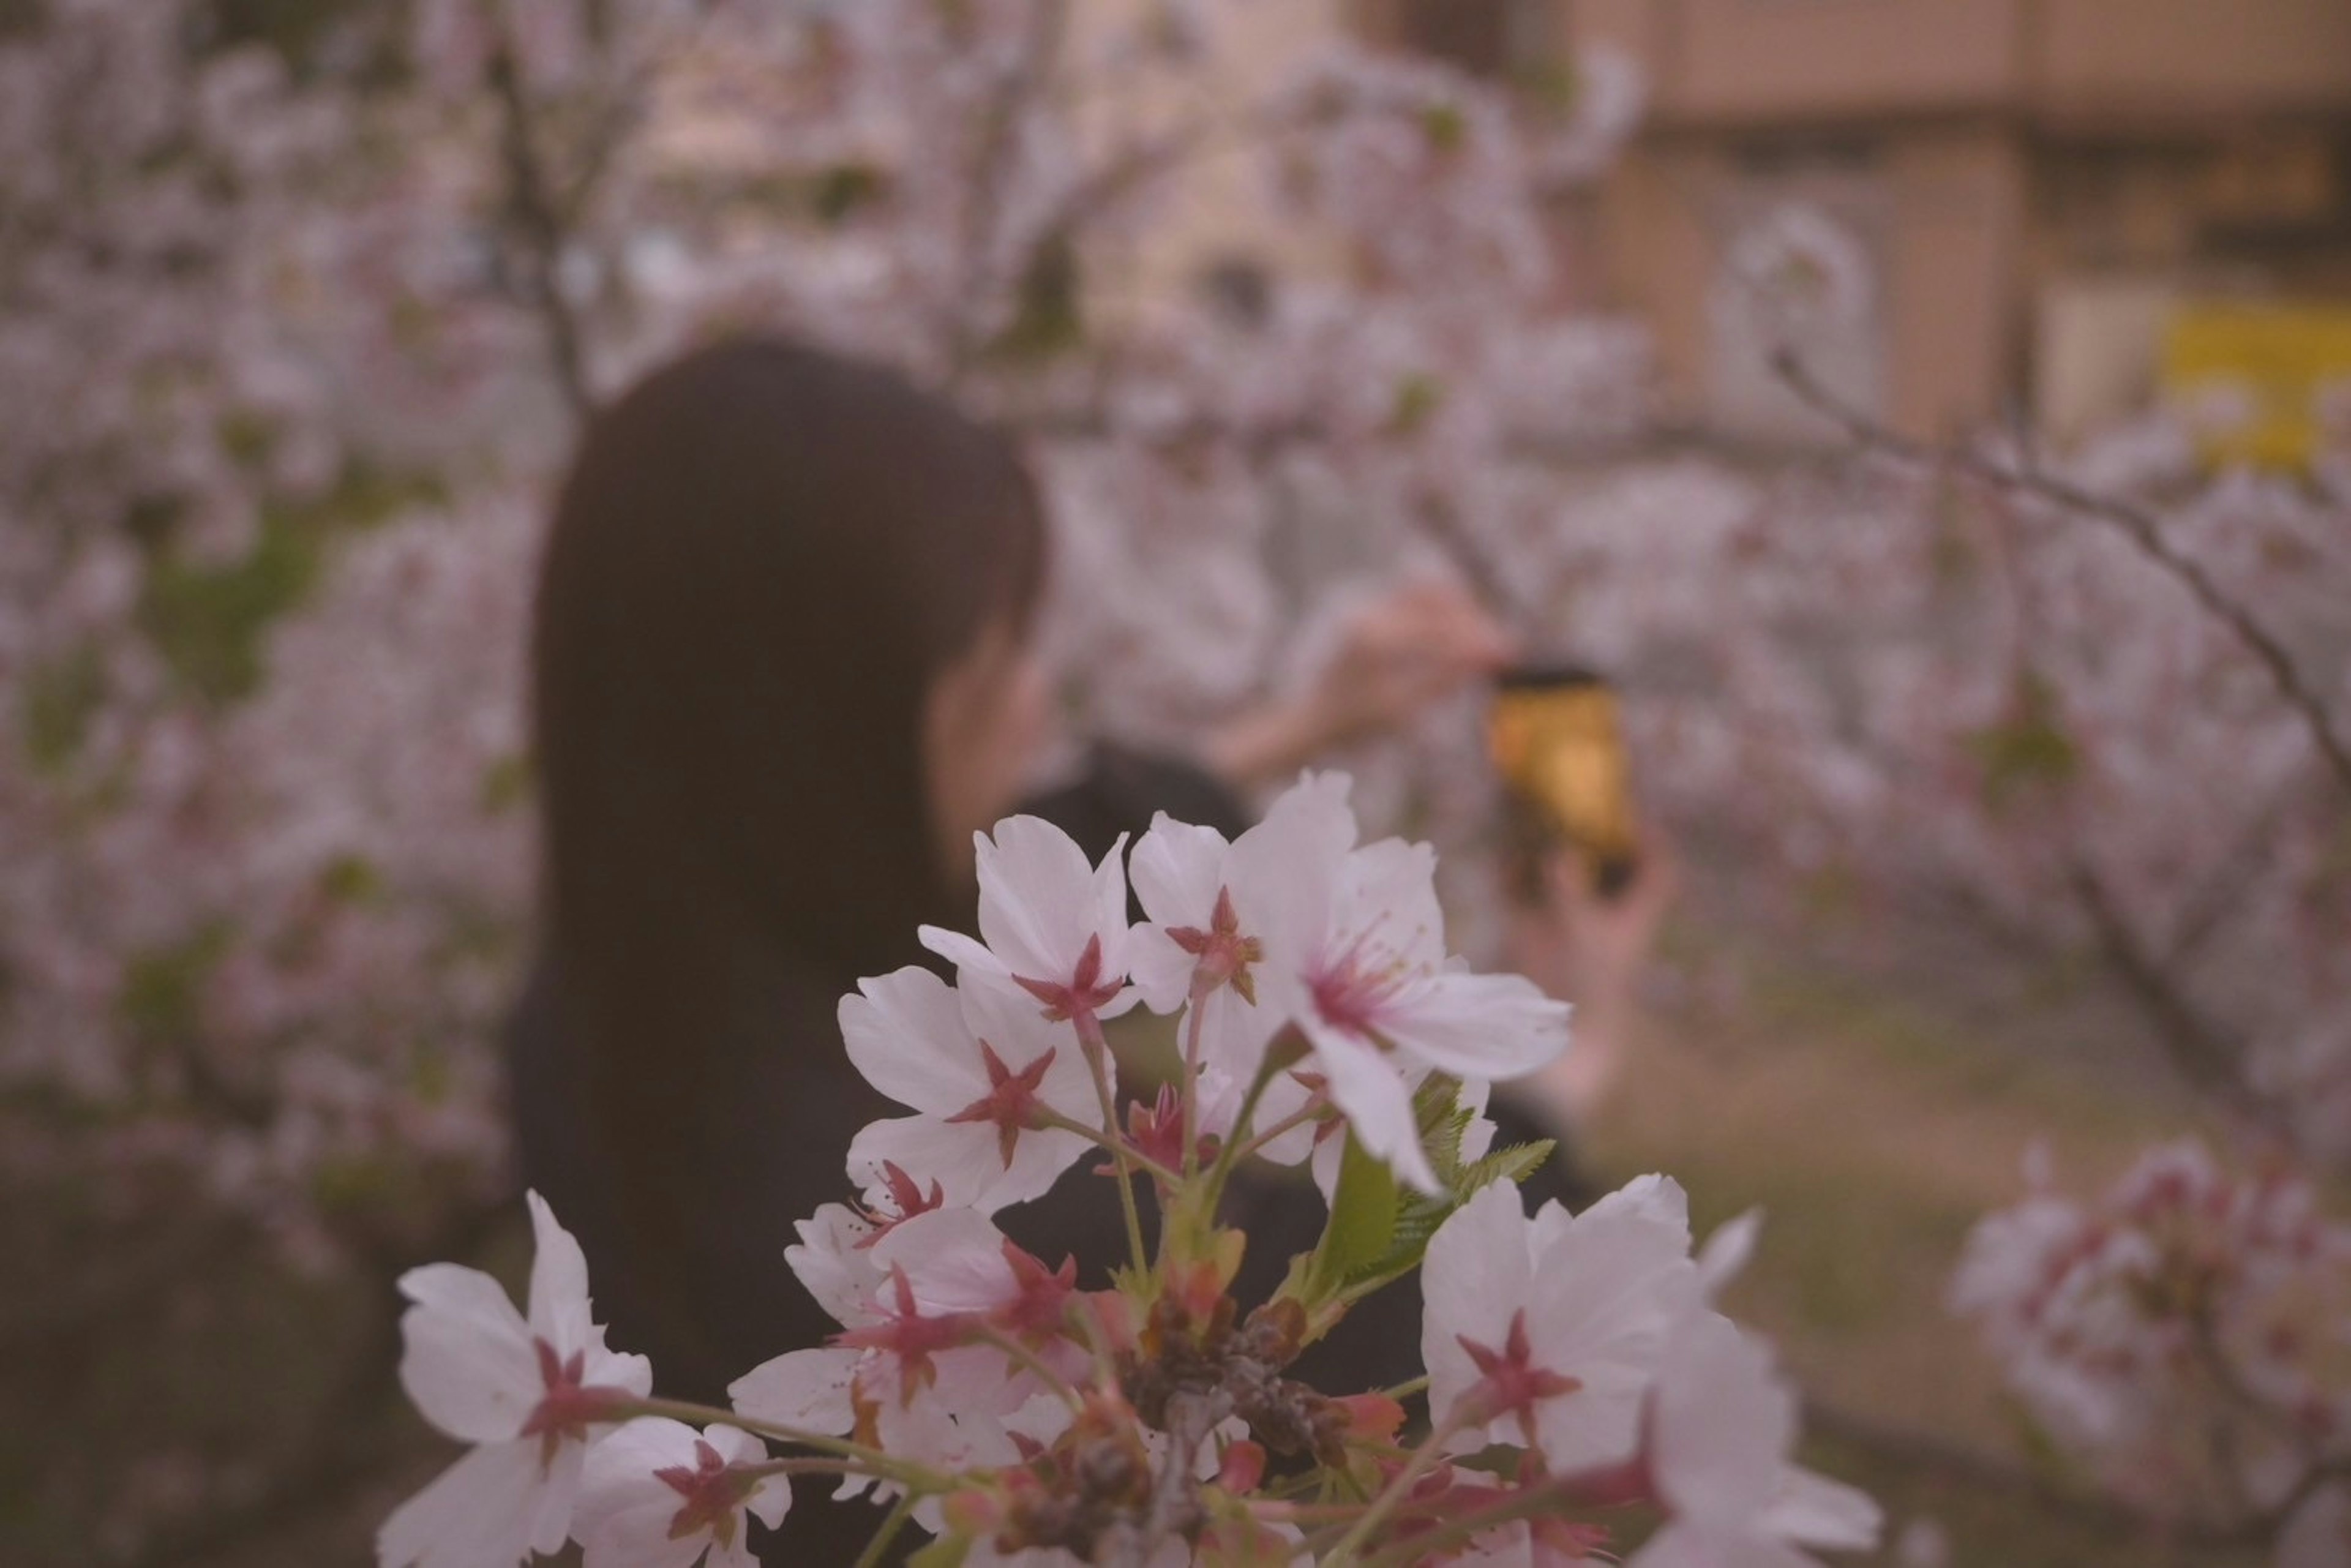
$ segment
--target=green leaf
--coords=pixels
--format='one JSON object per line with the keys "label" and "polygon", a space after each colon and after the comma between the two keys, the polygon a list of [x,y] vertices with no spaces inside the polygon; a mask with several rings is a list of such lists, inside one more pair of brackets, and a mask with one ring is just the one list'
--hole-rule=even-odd
{"label": "green leaf", "polygon": [[1030,256],[1015,289],[1014,318],[988,346],[988,356],[999,361],[1031,363],[1046,361],[1081,345],[1085,338],[1085,281],[1081,258],[1071,235],[1058,232],[1041,240]]}
{"label": "green leaf", "polygon": [[1475,1114],[1460,1103],[1460,1083],[1448,1076],[1432,1075],[1415,1094],[1415,1113],[1423,1143],[1442,1188],[1432,1196],[1402,1186],[1385,1165],[1369,1155],[1349,1135],[1325,1231],[1313,1252],[1295,1258],[1278,1295],[1306,1306],[1316,1335],[1325,1332],[1345,1307],[1419,1267],[1436,1230],[1473,1195],[1495,1181],[1520,1182],[1552,1155],[1556,1145],[1547,1140],[1496,1150],[1465,1166],[1461,1141]]}
{"label": "green leaf", "polygon": [[1348,1294],[1364,1294],[1419,1267],[1430,1240],[1442,1223],[1479,1190],[1496,1181],[1520,1182],[1545,1161],[1556,1146],[1551,1139],[1497,1150],[1466,1168],[1456,1166],[1439,1172],[1447,1177],[1447,1192],[1435,1197],[1405,1191],[1396,1214],[1389,1246],[1379,1258],[1356,1270],[1342,1282]]}
{"label": "green leaf", "polygon": [[1421,114],[1422,128],[1432,148],[1440,153],[1458,152],[1468,139],[1469,124],[1465,113],[1457,106],[1440,103],[1428,106]]}
{"label": "green leaf", "polygon": [[207,702],[225,705],[251,694],[262,677],[267,634],[278,621],[300,603],[319,575],[328,544],[340,534],[375,526],[412,507],[439,499],[442,486],[430,480],[398,476],[353,463],[326,494],[298,502],[265,505],[253,547],[240,559],[224,563],[185,559],[171,550],[169,523],[157,526],[149,543],[153,550],[139,609],[141,624],[182,683]]}
{"label": "green leaf", "polygon": [[886,194],[889,183],[887,173],[874,164],[852,162],[828,168],[816,177],[810,202],[820,220],[828,225],[839,225]]}
{"label": "green leaf", "polygon": [[1386,1254],[1394,1236],[1398,1205],[1398,1183],[1384,1163],[1364,1151],[1351,1133],[1347,1137],[1330,1216],[1309,1272],[1310,1290],[1317,1296],[1329,1294],[1366,1264]]}
{"label": "green leaf", "polygon": [[1459,1168],[1461,1142],[1474,1116],[1472,1111],[1459,1103],[1459,1081],[1447,1075],[1432,1074],[1415,1093],[1414,1107],[1418,1135],[1435,1170],[1442,1179]]}

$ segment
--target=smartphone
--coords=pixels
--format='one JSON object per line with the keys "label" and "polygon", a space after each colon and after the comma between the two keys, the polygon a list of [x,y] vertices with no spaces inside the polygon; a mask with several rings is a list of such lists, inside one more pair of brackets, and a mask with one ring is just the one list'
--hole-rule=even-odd
{"label": "smartphone", "polygon": [[1636,867],[1637,841],[1628,755],[1624,745],[1616,691],[1603,675],[1580,666],[1522,666],[1499,675],[1488,721],[1489,753],[1511,799],[1510,831],[1522,894],[1539,894],[1544,852],[1561,841],[1579,849],[1591,864],[1596,891],[1612,898],[1631,883]]}

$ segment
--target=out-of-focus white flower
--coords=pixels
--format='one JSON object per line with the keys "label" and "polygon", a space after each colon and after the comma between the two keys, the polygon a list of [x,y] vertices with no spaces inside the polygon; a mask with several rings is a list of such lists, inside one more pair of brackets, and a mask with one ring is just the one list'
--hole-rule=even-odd
{"label": "out-of-focus white flower", "polygon": [[409,1271],[399,1283],[413,1305],[404,1315],[401,1381],[420,1413],[444,1433],[475,1445],[471,1452],[393,1513],[378,1536],[379,1561],[387,1568],[495,1568],[559,1549],[569,1533],[587,1447],[595,1433],[651,1390],[652,1368],[643,1357],[608,1351],[602,1329],[592,1322],[584,1256],[535,1192],[528,1197],[537,1244],[526,1320],[490,1276],[455,1264],[433,1264]]}
{"label": "out-of-focus white flower", "polygon": [[1698,1310],[1685,1320],[1667,1352],[1652,1403],[1646,1457],[1651,1485],[1669,1514],[1667,1524],[1631,1559],[1631,1568],[1796,1568],[1811,1561],[1796,1546],[1862,1550],[1876,1544],[1879,1511],[1866,1497],[1788,1463],[1798,1427],[1795,1393],[1776,1375],[1769,1352],[1716,1312]]}
{"label": "out-of-focus white flower", "polygon": [[770,1529],[779,1526],[791,1503],[788,1479],[750,1469],[768,1458],[764,1443],[737,1428],[715,1425],[701,1431],[667,1418],[643,1418],[628,1423],[593,1444],[586,1459],[572,1534],[583,1547],[586,1568],[689,1568],[699,1560],[708,1568],[755,1568],[758,1559],[749,1548],[747,1520],[755,1518]]}
{"label": "out-of-focus white flower", "polygon": [[1498,1183],[1481,1191],[1445,1221],[1430,1242],[1422,1274],[1425,1311],[1422,1342],[1432,1411],[1458,1452],[1500,1443],[1535,1449],[1556,1474],[1629,1460],[1639,1448],[1643,1411],[1670,1341],[1697,1304],[1698,1288],[1682,1190],[1668,1179],[1646,1176],[1573,1218],[1555,1202],[1527,1218],[1515,1185]]}
{"label": "out-of-focus white flower", "polygon": [[1762,1210],[1751,1208],[1716,1228],[1697,1253],[1696,1264],[1702,1294],[1712,1302],[1744,1269],[1752,1257],[1762,1226]]}

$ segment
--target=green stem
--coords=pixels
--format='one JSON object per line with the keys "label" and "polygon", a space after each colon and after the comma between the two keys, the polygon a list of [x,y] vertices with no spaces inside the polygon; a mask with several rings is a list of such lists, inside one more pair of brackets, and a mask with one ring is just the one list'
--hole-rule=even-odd
{"label": "green stem", "polygon": [[1322,1116],[1329,1107],[1327,1103],[1318,1095],[1298,1111],[1284,1118],[1263,1133],[1251,1137],[1236,1156],[1236,1162],[1256,1155],[1268,1145],[1295,1128],[1311,1123]]}
{"label": "green stem", "polygon": [[1452,1519],[1407,1542],[1396,1543],[1363,1561],[1363,1568],[1412,1568],[1434,1552],[1468,1540],[1488,1530],[1522,1519],[1543,1516],[1553,1512],[1566,1500],[1562,1482],[1556,1481],[1510,1496],[1484,1508]]}
{"label": "green stem", "polygon": [[1461,1427],[1458,1420],[1447,1420],[1434,1430],[1332,1549],[1324,1568],[1337,1568],[1358,1562],[1363,1548],[1408,1498],[1414,1485],[1445,1457],[1442,1445]]}
{"label": "green stem", "polygon": [[1093,1127],[1043,1106],[1038,1106],[1035,1113],[1040,1125],[1074,1134],[1130,1164],[1132,1168],[1141,1170],[1171,1186],[1178,1185],[1184,1178],[1176,1172],[1144,1155],[1121,1138],[1108,1137]]}
{"label": "green stem", "polygon": [[1182,1175],[1186,1185],[1197,1173],[1197,1091],[1206,1002],[1216,988],[1196,975],[1187,1003],[1183,1075],[1179,1103]]}
{"label": "green stem", "polygon": [[1089,1309],[1074,1299],[1064,1305],[1064,1325],[1074,1323],[1092,1359],[1099,1385],[1106,1389],[1118,1388],[1121,1381],[1115,1361],[1111,1350],[1102,1338],[1102,1326]]}
{"label": "green stem", "polygon": [[1430,1383],[1430,1377],[1425,1374],[1419,1376],[1379,1391],[1381,1396],[1399,1402],[1426,1391]]}
{"label": "green stem", "polygon": [[1279,1048],[1294,1030],[1293,1025],[1270,1043],[1236,1115],[1232,1134],[1220,1149],[1197,1203],[1197,1211],[1212,1220],[1221,1198],[1222,1190],[1238,1161],[1242,1144],[1253,1128],[1253,1119],[1258,1103],[1275,1076],[1280,1071],[1287,1053]]}
{"label": "green stem", "polygon": [[730,1473],[756,1477],[816,1475],[841,1475],[862,1474],[862,1469],[855,1461],[833,1458],[802,1458],[774,1459],[754,1464],[741,1464],[729,1467]]}
{"label": "green stem", "polygon": [[853,1568],[879,1568],[893,1542],[910,1519],[915,1500],[915,1495],[910,1492],[902,1496],[856,1562]]}
{"label": "green stem", "polygon": [[683,1401],[650,1398],[629,1402],[618,1418],[662,1416],[697,1426],[723,1425],[840,1457],[861,1466],[860,1472],[885,1477],[923,1491],[940,1491],[953,1483],[951,1478],[856,1443],[764,1420],[739,1412]]}
{"label": "green stem", "polygon": [[[1106,1132],[1114,1135],[1118,1124],[1115,1103],[1107,1074],[1108,1046],[1099,1020],[1090,1009],[1078,1009],[1073,1019],[1097,1093]],[[1133,1265],[1138,1273],[1147,1273],[1151,1266],[1141,1227],[1140,1213],[1133,1190],[1134,1157],[1122,1140],[1115,1140],[1109,1145],[1117,1166],[1116,1177]]]}

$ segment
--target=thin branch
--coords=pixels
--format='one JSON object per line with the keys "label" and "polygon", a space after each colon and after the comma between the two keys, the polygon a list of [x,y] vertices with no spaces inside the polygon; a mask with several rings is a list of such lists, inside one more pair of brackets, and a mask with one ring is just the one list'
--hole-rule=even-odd
{"label": "thin branch", "polygon": [[1775,374],[1809,407],[1834,423],[1854,443],[1874,452],[1920,467],[1956,472],[2011,495],[2023,496],[2104,523],[2126,538],[2142,556],[2178,582],[2208,614],[2229,628],[2264,667],[2282,697],[2298,716],[2339,785],[2351,793],[2351,744],[2335,730],[2327,706],[2283,643],[2245,604],[2233,598],[2199,563],[2173,546],[2152,513],[2132,504],[2038,472],[2017,470],[1969,449],[1937,445],[1905,436],[1856,411],[1827,390],[1792,349],[1781,348],[1771,357]]}
{"label": "thin branch", "polygon": [[968,202],[961,228],[964,273],[955,318],[946,323],[951,349],[948,385],[959,381],[980,348],[972,329],[990,280],[987,264],[988,225],[999,204],[1018,144],[1017,132],[1026,103],[1044,88],[1058,56],[1069,16],[1070,0],[1032,0],[1029,27],[1019,59],[1004,77],[982,114],[978,148],[970,168]]}
{"label": "thin branch", "polygon": [[511,41],[502,40],[488,60],[487,79],[500,108],[501,152],[507,179],[507,220],[522,239],[527,256],[531,302],[539,316],[558,384],[572,413],[583,421],[594,409],[585,367],[584,333],[577,315],[561,287],[560,264],[569,231],[550,181],[535,132],[532,111]]}
{"label": "thin branch", "polygon": [[2006,1495],[2088,1528],[2121,1536],[2159,1537],[2179,1545],[2210,1549],[2271,1545],[2279,1528],[2309,1494],[2343,1475],[2343,1465],[2314,1467],[2286,1500],[2256,1514],[2233,1520],[2158,1519],[2117,1499],[2059,1487],[2029,1468],[1934,1435],[1886,1423],[1838,1406],[1807,1398],[1802,1415],[1806,1430],[1865,1451],[1906,1469],[1931,1473],[1980,1490]]}
{"label": "thin branch", "polygon": [[2163,958],[2166,967],[2179,968],[2192,961],[2238,907],[2250,884],[2277,860],[2276,831],[2285,814],[2294,792],[2290,789],[2272,799],[2247,824],[2215,869],[2179,901],[2180,910],[2173,920]]}
{"label": "thin branch", "polygon": [[1096,1547],[1096,1568],[1146,1568],[1167,1541],[1189,1536],[1203,1518],[1195,1461],[1200,1446],[1231,1410],[1231,1396],[1219,1390],[1180,1390],[1169,1397],[1167,1406],[1167,1445],[1153,1481],[1151,1495],[1143,1518],[1115,1525]]}
{"label": "thin branch", "polygon": [[2260,1126],[2273,1132],[2283,1132],[2279,1108],[2246,1082],[2241,1057],[2183,993],[2117,909],[2106,887],[2092,868],[2077,859],[2068,864],[2067,878],[2109,967],[2156,1028],[2158,1039],[2183,1075],[2199,1087],[2213,1092]]}

